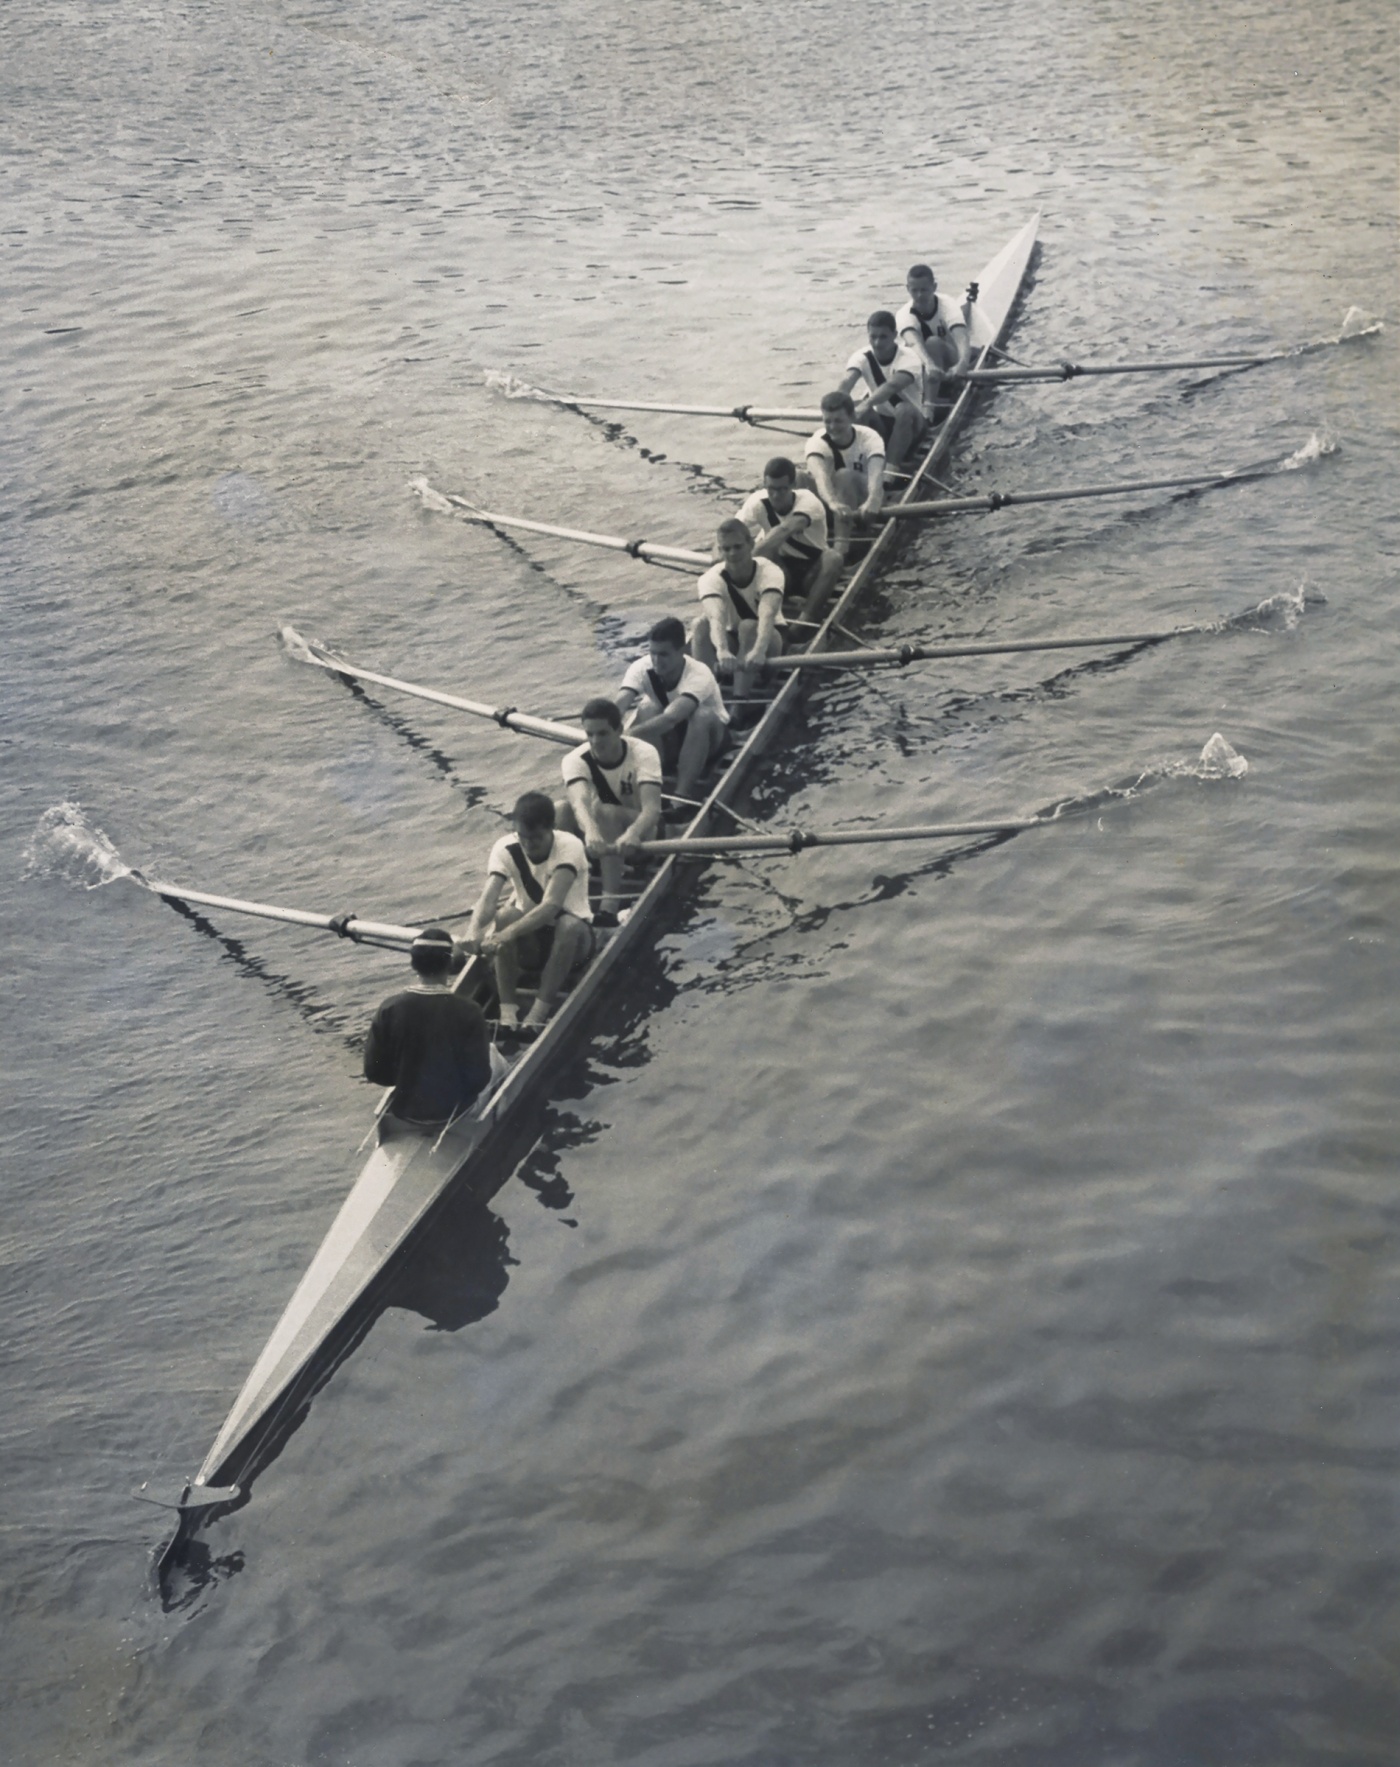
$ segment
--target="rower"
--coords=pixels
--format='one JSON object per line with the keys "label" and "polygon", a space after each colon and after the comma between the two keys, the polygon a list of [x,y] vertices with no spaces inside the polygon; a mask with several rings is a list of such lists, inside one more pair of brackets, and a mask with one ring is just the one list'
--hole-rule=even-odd
{"label": "rower", "polygon": [[883,484],[886,464],[884,439],[877,430],[854,422],[854,403],[848,393],[839,391],[826,394],[821,401],[823,428],[810,437],[805,446],[805,463],[820,496],[835,515],[838,544],[846,537],[853,522],[864,521],[878,512],[883,501]]}
{"label": "rower", "polygon": [[901,342],[894,314],[881,308],[867,320],[867,346],[850,355],[840,390],[854,395],[858,387],[864,389],[854,413],[856,422],[879,430],[885,441],[889,468],[901,468],[924,435],[926,424],[922,400],[923,358],[909,345]]}
{"label": "rower", "polygon": [[394,1088],[392,1099],[381,1117],[381,1134],[393,1124],[434,1132],[469,1109],[493,1079],[492,1051],[485,1019],[477,1003],[453,991],[449,979],[455,947],[451,933],[435,926],[416,935],[409,951],[415,980],[412,986],[383,1002],[373,1017],[364,1050],[364,1075],[369,1081]]}
{"label": "rower", "polygon": [[753,537],[744,521],[734,516],[719,524],[716,543],[721,559],[699,577],[697,588],[702,610],[691,631],[691,655],[722,680],[732,679],[737,696],[749,696],[768,656],[782,654],[784,624],[782,606],[787,581],[782,567],[771,559],[755,557]]}
{"label": "rower", "polygon": [[783,570],[788,597],[803,597],[802,618],[815,621],[842,569],[842,555],[828,544],[827,509],[814,492],[797,486],[797,470],[792,460],[776,456],[765,464],[763,486],[749,495],[737,513],[753,537],[755,557],[775,561]]}
{"label": "rower", "polygon": [[594,918],[595,928],[618,925],[623,867],[637,858],[639,844],[655,835],[662,808],[662,767],[659,752],[650,742],[622,733],[623,715],[614,700],[598,696],[585,703],[580,720],[587,741],[564,756],[562,771],[567,797],[556,818],[556,826],[581,836],[589,859],[599,864],[602,889],[599,909]]}
{"label": "rower", "polygon": [[693,802],[704,774],[729,739],[729,716],[713,671],[686,653],[686,630],[679,619],[667,616],[650,628],[648,656],[637,659],[624,674],[616,696],[627,733],[650,743],[659,751],[665,772],[675,772],[677,797]]}
{"label": "rower", "polygon": [[[546,1024],[574,973],[589,960],[595,946],[588,892],[588,860],[580,838],[555,826],[555,804],[545,793],[529,791],[516,802],[512,814],[514,833],[497,840],[489,855],[486,882],[460,947],[464,952],[493,960],[503,1029],[537,1030]],[[539,971],[536,998],[521,1025],[517,992],[522,968]],[[509,885],[511,904],[501,907],[501,898]]]}
{"label": "rower", "polygon": [[937,292],[936,276],[929,266],[918,263],[910,268],[905,284],[911,300],[897,312],[896,321],[900,342],[913,349],[924,365],[923,398],[925,413],[931,423],[941,422],[951,403],[951,394],[944,389],[945,378],[961,374],[968,364],[971,348],[966,318],[961,307]]}

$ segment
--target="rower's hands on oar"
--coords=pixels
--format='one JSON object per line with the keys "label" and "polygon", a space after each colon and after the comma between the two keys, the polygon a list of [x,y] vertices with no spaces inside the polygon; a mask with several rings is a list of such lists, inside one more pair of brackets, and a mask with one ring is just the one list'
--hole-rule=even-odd
{"label": "rower's hands on oar", "polygon": [[589,859],[595,862],[615,851],[615,844],[605,839],[595,830],[585,841],[585,850]]}

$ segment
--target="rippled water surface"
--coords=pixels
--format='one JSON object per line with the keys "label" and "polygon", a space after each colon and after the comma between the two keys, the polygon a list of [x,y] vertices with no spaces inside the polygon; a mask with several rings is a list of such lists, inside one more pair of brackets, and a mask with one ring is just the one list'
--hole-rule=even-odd
{"label": "rippled water surface", "polygon": [[[349,1180],[368,1112],[357,1045],[400,960],[254,921],[183,919],[125,881],[92,891],[79,846],[100,828],[128,864],[211,889],[410,922],[466,907],[512,798],[551,777],[552,752],[422,702],[356,699],[278,646],[286,620],[389,672],[561,717],[616,676],[645,624],[689,593],[685,579],[550,539],[501,537],[420,507],[411,477],[570,526],[701,545],[775,444],[736,424],[636,414],[614,425],[499,392],[500,380],[690,403],[810,403],[921,257],[955,290],[1038,208],[1043,249],[1011,348],[1037,362],[1264,350],[1337,334],[1349,306],[1385,318],[1395,296],[1395,26],[1380,0],[1051,0],[1043,6],[540,0],[520,5],[10,3],[3,18],[0,913],[8,952],[0,1466],[6,1759],[24,1763],[568,1767],[1382,1763],[1394,1760],[1397,1699],[1396,715],[1395,331],[1261,369],[1008,389],[982,402],[948,469],[959,488],[1017,490],[1295,459],[1295,470],[1207,495],[1045,505],[930,527],[905,547],[863,615],[872,640],[1208,627],[1150,651],[987,659],[817,687],[754,795],[753,816],[815,826],[1026,814],[1070,798],[1080,813],[999,846],[848,848],[712,868],[668,922],[558,1086],[536,1148],[487,1212],[459,1211],[240,1509],[208,1532],[206,1577],[157,1597],[148,1574],[163,1518],[129,1493],[176,1490],[197,1464]],[[1198,762],[1217,731],[1248,764],[1234,779]]]}

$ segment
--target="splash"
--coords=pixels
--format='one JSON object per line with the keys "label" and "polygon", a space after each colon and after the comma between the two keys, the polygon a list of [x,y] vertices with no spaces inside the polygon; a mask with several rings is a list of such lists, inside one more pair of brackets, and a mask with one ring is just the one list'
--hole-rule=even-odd
{"label": "splash", "polygon": [[1357,338],[1377,335],[1384,330],[1383,322],[1365,313],[1363,309],[1353,305],[1346,312],[1336,341],[1340,343]]}
{"label": "splash", "polygon": [[1234,779],[1243,777],[1248,772],[1248,763],[1218,731],[1208,740],[1195,764],[1184,766],[1177,775],[1195,777],[1205,780]]}
{"label": "splash", "polygon": [[1329,429],[1321,432],[1314,432],[1300,448],[1282,461],[1279,471],[1299,470],[1337,452],[1340,446],[1339,437]]}
{"label": "splash", "polygon": [[537,387],[506,371],[487,368],[482,376],[485,387],[510,399],[527,399],[550,403],[558,402],[556,397],[544,389]]}
{"label": "splash", "polygon": [[434,489],[426,478],[420,476],[409,481],[411,490],[419,497],[424,508],[437,513],[450,515],[455,512],[452,503],[441,493]]}
{"label": "splash", "polygon": [[1177,779],[1196,779],[1207,781],[1242,778],[1248,772],[1248,763],[1218,731],[1210,739],[1196,758],[1185,760],[1168,760],[1149,767],[1133,778],[1052,802],[1035,812],[1035,820],[1045,822],[1096,814],[1136,800],[1160,782]]}
{"label": "splash", "polygon": [[24,850],[26,876],[55,877],[83,889],[95,889],[122,878],[136,875],[104,832],[89,823],[79,803],[65,799],[43,813]]}
{"label": "splash", "polygon": [[1262,600],[1253,607],[1221,620],[1208,630],[1219,632],[1236,631],[1290,632],[1296,628],[1307,609],[1327,605],[1327,597],[1304,577],[1296,589],[1280,591]]}
{"label": "splash", "polygon": [[292,660],[304,663],[316,663],[318,659],[310,643],[291,624],[284,624],[279,629],[279,640],[286,655]]}

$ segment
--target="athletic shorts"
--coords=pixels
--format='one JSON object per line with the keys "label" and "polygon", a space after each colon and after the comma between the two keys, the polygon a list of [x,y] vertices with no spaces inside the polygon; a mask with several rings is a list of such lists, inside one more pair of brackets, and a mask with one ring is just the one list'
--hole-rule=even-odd
{"label": "athletic shorts", "polygon": [[[680,756],[687,726],[683,724],[671,728],[664,733],[659,746],[664,774],[674,776],[678,769]],[[711,757],[712,761],[722,755],[729,746],[729,732],[726,726],[725,740],[716,748]]]}
{"label": "athletic shorts", "polygon": [[820,557],[808,559],[784,555],[778,561],[785,577],[785,596],[792,598],[804,598],[821,564]]}
{"label": "athletic shorts", "polygon": [[[528,973],[537,973],[542,971],[550,956],[554,940],[555,928],[551,925],[514,940],[521,968]],[[596,932],[590,923],[586,923],[590,935],[576,969],[581,967],[592,958],[596,947]]]}

